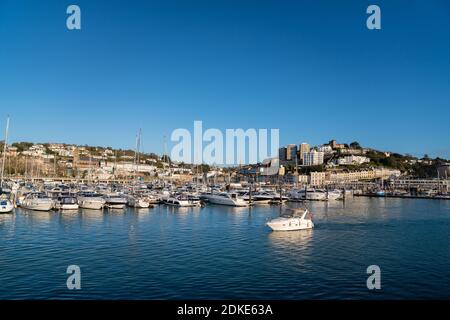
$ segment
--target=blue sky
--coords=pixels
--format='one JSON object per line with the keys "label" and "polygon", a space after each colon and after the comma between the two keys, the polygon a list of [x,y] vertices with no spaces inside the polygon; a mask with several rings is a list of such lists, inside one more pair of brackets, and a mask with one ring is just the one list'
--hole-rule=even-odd
{"label": "blue sky", "polygon": [[[11,139],[15,141],[48,141],[132,148],[137,130],[142,127],[144,151],[163,152],[163,138],[177,128],[192,129],[194,120],[202,120],[205,128],[279,128],[281,144],[308,142],[319,145],[333,138],[343,142],[359,141],[362,145],[404,153],[450,157],[450,2],[444,0],[424,1],[340,1],[196,0],[132,1],[104,0],[42,1],[0,0],[0,114],[2,127],[7,114],[11,116]],[[80,5],[82,13],[82,31],[69,31],[66,27],[66,7],[71,4]],[[366,9],[371,3],[381,6],[382,30],[371,31],[366,28]]]}

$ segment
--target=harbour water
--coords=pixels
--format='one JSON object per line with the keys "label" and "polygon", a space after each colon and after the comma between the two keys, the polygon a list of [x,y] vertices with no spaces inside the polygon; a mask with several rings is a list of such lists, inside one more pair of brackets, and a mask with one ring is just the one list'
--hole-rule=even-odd
{"label": "harbour water", "polygon": [[[307,205],[314,214],[315,229],[291,232],[271,232],[265,225],[268,218],[278,216],[278,206],[263,205],[250,208],[236,208],[210,205],[202,208],[175,208],[161,205],[151,209],[128,209],[116,211],[100,211],[80,210],[76,213],[38,212],[17,209],[13,215],[0,215],[0,299],[437,299],[450,298],[450,201],[376,198],[355,198],[344,201],[312,202]],[[372,264],[381,267],[381,291],[369,291],[366,286],[366,268]],[[66,286],[68,265],[78,265],[81,269],[81,291],[69,291]]]}

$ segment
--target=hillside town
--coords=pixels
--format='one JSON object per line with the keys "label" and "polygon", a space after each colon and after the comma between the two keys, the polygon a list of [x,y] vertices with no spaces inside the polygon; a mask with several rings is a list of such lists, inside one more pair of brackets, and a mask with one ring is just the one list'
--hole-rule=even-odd
{"label": "hillside town", "polygon": [[307,143],[291,144],[280,148],[278,157],[267,159],[260,163],[235,167],[214,167],[206,165],[195,165],[175,162],[165,155],[160,156],[153,153],[142,153],[137,150],[124,150],[107,147],[82,146],[59,143],[42,143],[16,142],[4,147],[0,142],[2,152],[6,150],[4,170],[4,177],[29,179],[44,178],[68,178],[95,181],[138,179],[145,181],[160,179],[183,182],[218,182],[237,182],[250,179],[261,182],[301,184],[315,187],[333,184],[381,180],[402,177],[428,179],[447,179],[450,172],[450,163],[443,159],[431,159],[426,155],[422,158],[381,151],[363,147],[357,142],[346,144],[332,140],[320,146],[311,146]]}

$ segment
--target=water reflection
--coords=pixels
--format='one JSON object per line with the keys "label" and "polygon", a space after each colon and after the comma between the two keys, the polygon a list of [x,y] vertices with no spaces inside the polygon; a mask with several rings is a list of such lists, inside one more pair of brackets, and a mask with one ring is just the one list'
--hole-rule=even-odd
{"label": "water reflection", "polygon": [[126,208],[121,209],[115,208],[109,208],[104,212],[107,213],[108,213],[112,215],[123,214],[124,214],[126,210],[124,209]]}
{"label": "water reflection", "polygon": [[26,210],[22,210],[22,212],[26,218],[28,220],[33,223],[49,223],[52,218],[53,218],[55,214],[54,212],[46,211],[36,211],[25,209]]}
{"label": "water reflection", "polygon": [[285,249],[294,248],[305,246],[308,246],[312,238],[314,231],[313,229],[306,229],[308,230],[288,231],[274,231],[270,232],[269,236],[268,236],[270,243],[274,246]]}
{"label": "water reflection", "polygon": [[7,214],[0,214],[0,229],[1,235],[0,233],[0,238],[7,240],[13,237],[14,237],[14,233],[16,220],[16,215],[13,213],[9,213]]}
{"label": "water reflection", "polygon": [[65,223],[68,222],[72,221],[79,220],[80,215],[78,211],[79,210],[63,210],[59,212],[60,218],[61,221]]}
{"label": "water reflection", "polygon": [[13,213],[10,213],[6,214],[0,214],[0,225],[1,227],[4,223],[8,223],[14,220],[15,218],[15,214]]}
{"label": "water reflection", "polygon": [[151,209],[149,208],[134,208],[134,210],[133,211],[129,211],[129,212],[134,213],[138,215],[144,215],[149,214]]}
{"label": "water reflection", "polygon": [[173,214],[179,214],[181,216],[185,215],[189,213],[190,213],[192,208],[188,207],[179,207],[169,206],[167,211]]}
{"label": "water reflection", "polygon": [[81,211],[82,220],[86,222],[95,222],[103,220],[103,211],[101,210],[85,209],[81,209],[80,213]]}

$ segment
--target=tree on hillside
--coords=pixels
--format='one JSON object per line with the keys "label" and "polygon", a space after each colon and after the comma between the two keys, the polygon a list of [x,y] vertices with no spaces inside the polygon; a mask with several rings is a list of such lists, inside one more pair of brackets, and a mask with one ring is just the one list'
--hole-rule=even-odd
{"label": "tree on hillside", "polygon": [[361,149],[361,147],[359,143],[355,141],[351,143],[350,142],[350,147],[353,149]]}

